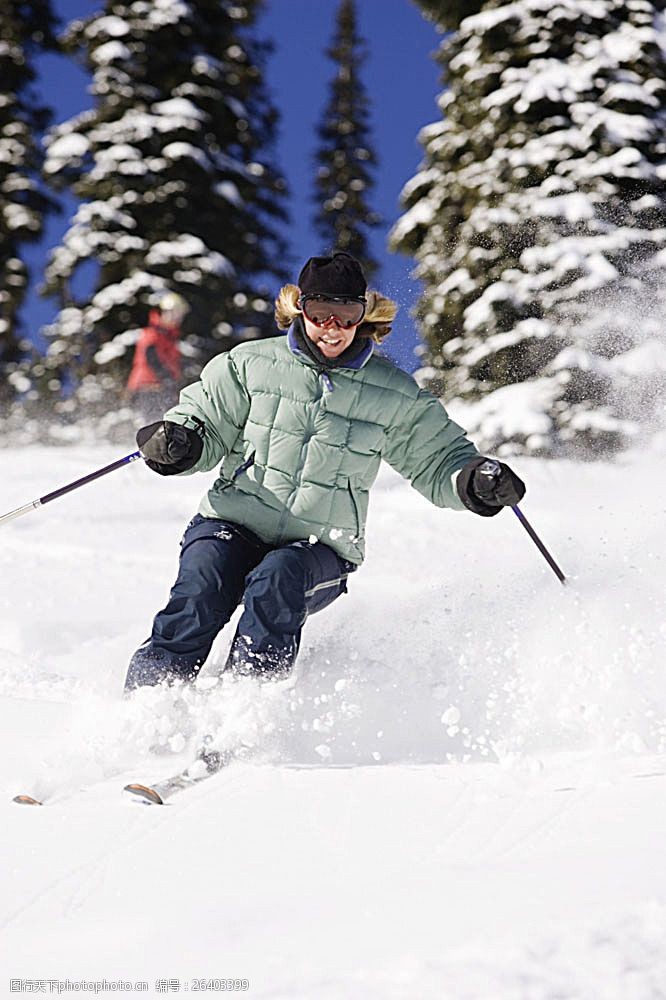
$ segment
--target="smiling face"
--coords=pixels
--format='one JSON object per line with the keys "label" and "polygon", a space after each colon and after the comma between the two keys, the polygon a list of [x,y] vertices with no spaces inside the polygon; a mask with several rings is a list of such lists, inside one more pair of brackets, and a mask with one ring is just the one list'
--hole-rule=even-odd
{"label": "smiling face", "polygon": [[358,325],[350,327],[341,327],[335,317],[331,317],[321,325],[315,324],[303,315],[304,324],[306,335],[318,348],[327,359],[334,359],[340,356],[353,341]]}

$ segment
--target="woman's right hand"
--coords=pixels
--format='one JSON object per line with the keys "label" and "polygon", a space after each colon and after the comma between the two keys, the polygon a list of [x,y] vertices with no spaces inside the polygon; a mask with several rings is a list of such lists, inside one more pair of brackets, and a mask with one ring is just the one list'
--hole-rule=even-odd
{"label": "woman's right hand", "polygon": [[139,429],[136,435],[136,441],[148,467],[161,475],[173,475],[188,471],[199,461],[203,450],[203,440],[197,432],[180,424],[169,421],[159,421]]}

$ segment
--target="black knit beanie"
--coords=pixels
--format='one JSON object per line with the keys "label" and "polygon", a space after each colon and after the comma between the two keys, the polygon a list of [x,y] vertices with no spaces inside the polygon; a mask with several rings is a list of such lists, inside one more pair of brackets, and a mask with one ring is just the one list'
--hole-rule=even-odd
{"label": "black knit beanie", "polygon": [[298,279],[298,285],[303,295],[317,294],[322,295],[361,297],[365,295],[367,284],[361,265],[355,257],[345,252],[337,252],[330,256],[311,257],[303,266]]}

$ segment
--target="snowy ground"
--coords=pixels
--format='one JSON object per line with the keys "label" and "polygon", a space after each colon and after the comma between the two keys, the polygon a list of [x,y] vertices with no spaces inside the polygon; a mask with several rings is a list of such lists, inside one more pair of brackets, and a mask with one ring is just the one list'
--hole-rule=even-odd
{"label": "snowy ground", "polygon": [[[199,980],[248,979],[247,995],[264,1000],[418,1000],[422,998],[644,1000],[666,997],[666,553],[664,447],[607,466],[514,462],[530,486],[523,507],[572,580],[562,589],[510,511],[489,522],[466,513],[438,512],[387,469],[375,489],[370,515],[368,563],[350,582],[350,593],[308,623],[297,672],[281,684],[216,681],[214,664],[223,662],[232,627],[221,636],[196,690],[182,693],[179,712],[171,695],[154,690],[120,698],[126,662],[164,600],[175,571],[179,537],[209,477],[163,481],[137,463],[0,529],[0,844],[0,996],[10,995],[10,980],[39,981],[146,981],[149,996],[163,995],[158,980],[169,980],[171,992],[194,992]],[[0,514],[116,458],[117,450],[81,448],[0,451]],[[153,780],[177,770],[204,733],[257,745],[258,755],[155,809],[124,800],[121,790],[127,780]],[[10,798],[21,790],[49,798],[42,810],[15,806]]]}

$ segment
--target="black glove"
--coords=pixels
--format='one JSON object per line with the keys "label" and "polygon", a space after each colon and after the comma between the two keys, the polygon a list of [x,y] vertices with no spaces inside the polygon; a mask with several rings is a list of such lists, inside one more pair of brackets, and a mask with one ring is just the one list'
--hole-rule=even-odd
{"label": "black glove", "polygon": [[189,470],[198,462],[203,450],[203,442],[201,436],[195,431],[182,425],[167,421],[159,421],[140,428],[136,435],[136,441],[148,467],[161,475],[173,475]]}
{"label": "black glove", "polygon": [[467,508],[482,516],[494,516],[505,506],[514,506],[524,497],[526,489],[521,479],[504,463],[481,456],[468,462],[461,470],[457,479],[456,486],[460,498]]}

